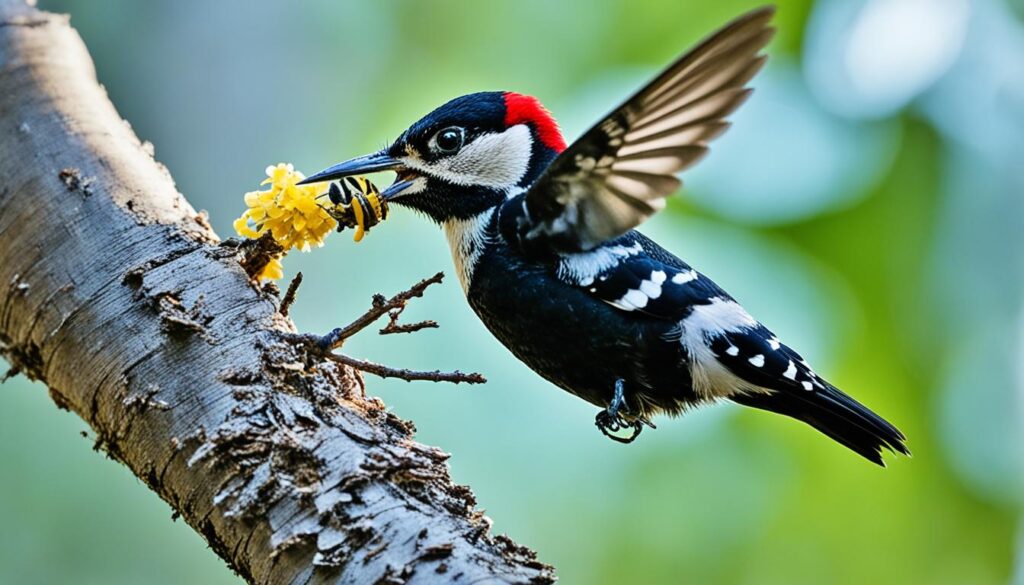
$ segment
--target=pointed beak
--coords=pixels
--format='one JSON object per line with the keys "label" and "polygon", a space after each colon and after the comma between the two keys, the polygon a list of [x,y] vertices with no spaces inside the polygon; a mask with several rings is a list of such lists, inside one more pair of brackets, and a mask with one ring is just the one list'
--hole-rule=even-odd
{"label": "pointed beak", "polygon": [[381,197],[386,200],[393,199],[402,194],[405,190],[413,185],[415,181],[409,180],[396,180],[393,184],[389,186],[381,192]]}
{"label": "pointed beak", "polygon": [[358,175],[386,171],[401,171],[405,168],[402,162],[388,155],[385,151],[375,153],[352,159],[335,165],[308,177],[297,183],[301,185],[329,181],[352,175]]}

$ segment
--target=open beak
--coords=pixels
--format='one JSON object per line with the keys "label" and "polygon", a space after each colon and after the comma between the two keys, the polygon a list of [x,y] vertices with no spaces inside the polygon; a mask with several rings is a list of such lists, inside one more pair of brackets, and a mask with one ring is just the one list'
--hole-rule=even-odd
{"label": "open beak", "polygon": [[397,196],[414,182],[410,180],[404,180],[403,173],[406,169],[405,165],[399,160],[392,157],[384,151],[381,151],[339,163],[308,177],[297,183],[299,185],[330,181],[353,175],[359,175],[387,171],[394,171],[400,174],[394,183],[381,192],[381,198],[389,199]]}
{"label": "open beak", "polygon": [[308,177],[297,183],[299,185],[330,181],[348,176],[366,174],[385,171],[400,171],[405,168],[402,162],[382,151],[368,155],[351,159],[335,165]]}

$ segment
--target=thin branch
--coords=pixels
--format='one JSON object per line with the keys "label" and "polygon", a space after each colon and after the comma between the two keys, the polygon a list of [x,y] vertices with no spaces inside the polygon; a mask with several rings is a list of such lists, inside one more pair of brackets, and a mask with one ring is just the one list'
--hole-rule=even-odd
{"label": "thin branch", "polygon": [[323,356],[328,359],[383,378],[397,378],[409,381],[425,381],[478,384],[486,383],[486,379],[480,373],[464,373],[457,370],[453,372],[431,371],[421,371],[393,368],[372,362],[355,358],[341,354],[328,353]]}
{"label": "thin branch", "polygon": [[408,289],[399,293],[388,299],[379,294],[374,295],[371,308],[365,313],[347,326],[335,329],[326,335],[319,339],[320,347],[331,350],[341,347],[345,340],[368,326],[392,310],[403,310],[407,302],[413,298],[422,297],[424,292],[430,285],[440,283],[444,276],[443,272],[439,272],[433,276],[420,281]]}
{"label": "thin branch", "polygon": [[306,347],[315,354],[330,360],[347,365],[357,370],[373,374],[384,378],[399,378],[408,381],[426,381],[479,384],[487,381],[480,373],[428,371],[419,371],[400,368],[394,368],[340,354],[334,354],[332,350],[341,346],[344,341],[388,313],[390,322],[378,332],[381,334],[408,333],[427,328],[437,328],[438,324],[433,319],[404,325],[397,322],[408,301],[421,296],[430,285],[441,282],[444,275],[440,272],[431,277],[423,280],[387,300],[382,294],[374,294],[371,308],[365,313],[347,326],[335,329],[326,335],[282,333],[282,337],[289,341]]}
{"label": "thin branch", "polygon": [[284,296],[280,304],[279,311],[283,316],[288,316],[292,304],[294,303],[297,291],[303,280],[303,274],[299,271],[292,280],[288,287]]}
{"label": "thin branch", "polygon": [[439,328],[439,324],[433,320],[426,320],[409,324],[399,324],[398,319],[402,312],[402,308],[389,313],[389,323],[383,328],[379,330],[379,334],[384,335],[402,333],[410,333],[429,328]]}

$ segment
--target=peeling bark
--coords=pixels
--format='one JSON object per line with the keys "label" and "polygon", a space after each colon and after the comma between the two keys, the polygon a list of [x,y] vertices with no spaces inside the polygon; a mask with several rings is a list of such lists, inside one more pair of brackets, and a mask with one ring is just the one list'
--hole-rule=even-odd
{"label": "peeling bark", "polygon": [[239,249],[222,246],[206,220],[176,191],[172,179],[116,112],[97,82],[87,51],[65,17],[41,12],[17,0],[0,0],[0,349],[16,371],[47,384],[57,406],[74,411],[93,428],[105,452],[128,467],[187,521],[234,570],[251,583],[551,583],[554,570],[536,560],[534,553],[501,536],[489,536],[489,520],[477,511],[471,491],[450,481],[444,452],[412,441],[413,426],[389,413],[378,399],[364,397],[355,372],[284,339],[295,327],[279,312],[277,292],[254,287],[239,262]]}

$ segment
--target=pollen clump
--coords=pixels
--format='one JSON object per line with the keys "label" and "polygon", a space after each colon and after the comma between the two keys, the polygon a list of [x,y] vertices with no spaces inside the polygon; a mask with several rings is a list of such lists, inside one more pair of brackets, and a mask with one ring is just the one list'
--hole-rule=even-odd
{"label": "pollen clump", "polygon": [[[239,235],[249,238],[258,238],[269,232],[273,238],[286,252],[293,249],[308,251],[314,246],[322,246],[325,238],[337,225],[334,219],[317,203],[317,197],[323,193],[323,184],[297,185],[305,177],[290,164],[280,163],[266,168],[267,177],[260,185],[270,185],[266,190],[249,192],[243,197],[248,208],[234,223],[233,227]],[[280,257],[271,260],[258,276],[265,279],[280,279],[283,275]]]}

